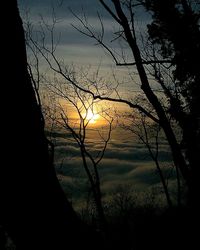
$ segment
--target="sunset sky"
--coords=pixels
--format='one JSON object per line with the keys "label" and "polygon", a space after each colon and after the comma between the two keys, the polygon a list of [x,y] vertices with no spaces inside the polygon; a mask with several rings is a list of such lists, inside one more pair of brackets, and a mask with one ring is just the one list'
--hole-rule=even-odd
{"label": "sunset sky", "polygon": [[[56,53],[59,60],[63,60],[65,64],[71,67],[74,66],[76,71],[82,71],[90,75],[96,74],[97,68],[99,71],[99,78],[102,77],[104,82],[107,81],[108,85],[114,83],[113,86],[118,85],[118,89],[120,92],[120,96],[129,99],[133,98],[138,89],[139,80],[132,70],[122,67],[116,67],[110,55],[102,47],[98,46],[94,40],[85,36],[76,30],[72,25],[81,28],[80,22],[73,15],[69,9],[71,9],[74,13],[80,17],[82,17],[84,12],[87,17],[89,25],[91,26],[91,29],[98,33],[101,29],[97,13],[100,13],[102,18],[105,30],[104,31],[104,39],[107,44],[113,39],[112,33],[119,30],[118,26],[102,7],[98,1],[91,0],[63,1],[61,6],[59,0],[46,0],[42,1],[26,0],[19,0],[19,5],[24,22],[28,20],[33,26],[33,30],[36,32],[41,29],[40,26],[42,19],[51,26],[52,22],[53,11],[54,12],[57,20],[55,27],[55,41],[59,38],[59,42],[57,46]],[[112,46],[116,52],[121,51],[122,44],[112,42]],[[48,34],[46,35],[45,42],[47,46],[51,46],[51,41]],[[118,105],[118,109],[126,109],[125,105]],[[129,57],[130,53],[127,53],[127,58]],[[127,52],[127,48],[122,48]],[[42,69],[45,65],[40,65]],[[118,82],[115,81],[114,77],[116,78]]]}
{"label": "sunset sky", "polygon": [[[56,55],[68,65],[73,65],[82,72],[87,71],[90,76],[99,68],[99,77],[110,83],[114,82],[114,76],[119,80],[119,86],[120,96],[129,99],[138,94],[138,87],[139,81],[134,71],[124,68],[116,68],[111,57],[104,50],[95,44],[95,41],[81,34],[73,28],[71,24],[80,27],[79,23],[69,10],[70,7],[76,15],[82,16],[84,11],[93,30],[100,31],[99,21],[97,17],[97,12],[101,13],[105,29],[105,41],[112,40],[112,32],[118,30],[117,26],[101,6],[98,1],[92,0],[64,0],[61,6],[57,0],[18,0],[22,18],[26,21],[27,12],[30,21],[34,26],[35,30],[39,29],[39,25],[42,17],[48,24],[52,24],[52,7],[58,21],[55,27],[56,34],[62,34],[57,48]],[[117,127],[115,122],[113,128],[112,135],[104,157],[99,167],[102,180],[102,186],[103,192],[109,192],[114,189],[120,184],[127,184],[132,183],[134,189],[143,191],[153,185],[160,186],[159,181],[158,173],[156,173],[154,164],[152,163],[147,151],[134,135]],[[79,149],[76,143],[68,132],[62,130],[58,132],[57,137],[54,138],[56,147],[56,166],[60,175],[60,179],[66,191],[80,198],[81,194],[77,191],[85,186],[85,176],[84,171],[81,167],[82,162]],[[100,106],[96,106],[93,113],[90,108],[87,115],[83,109],[82,115],[91,121],[88,127],[87,134],[87,145],[91,153],[95,155],[101,150],[102,144],[101,137],[97,134],[106,135],[106,123],[99,114],[100,107],[110,109],[116,114],[125,111],[129,111],[129,108],[125,105],[109,103],[100,103]],[[160,145],[160,157],[162,164],[166,166],[166,172],[169,167],[170,160],[168,147],[164,140]],[[70,111],[70,118],[72,123],[76,123],[78,118],[77,114],[72,106],[67,106]],[[145,19],[143,16],[143,20],[138,21],[138,27],[144,28]],[[114,43],[115,50],[119,52],[121,44]],[[50,43],[48,36],[46,36],[46,44]],[[127,61],[130,56],[127,52]],[[41,63],[41,68],[45,67]],[[126,47],[124,51],[128,52]]]}
{"label": "sunset sky", "polygon": [[111,60],[105,56],[104,51],[96,46],[94,46],[95,41],[85,37],[75,30],[71,25],[72,24],[76,25],[77,21],[72,14],[69,9],[69,8],[78,15],[82,15],[83,11],[87,14],[89,20],[93,27],[99,29],[99,22],[97,18],[97,11],[101,13],[105,17],[106,31],[106,36],[109,37],[110,32],[114,27],[113,21],[98,2],[93,0],[82,0],[70,1],[72,0],[63,1],[62,6],[59,5],[60,0],[18,0],[21,11],[23,17],[28,10],[29,16],[31,21],[37,25],[40,20],[41,22],[41,16],[50,23],[52,22],[52,8],[54,8],[55,13],[56,17],[59,21],[56,26],[56,32],[61,32],[61,38],[58,48],[58,54],[65,58],[66,62],[71,63],[73,62],[80,65],[90,64],[91,65],[99,65],[100,61],[104,59],[104,63],[111,65]]}

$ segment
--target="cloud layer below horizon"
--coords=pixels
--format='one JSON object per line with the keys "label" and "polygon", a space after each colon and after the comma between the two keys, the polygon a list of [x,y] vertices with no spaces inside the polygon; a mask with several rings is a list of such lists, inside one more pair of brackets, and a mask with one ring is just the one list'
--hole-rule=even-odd
{"label": "cloud layer below horizon", "polygon": [[[117,189],[120,185],[124,186],[129,185],[139,192],[150,191],[153,186],[161,187],[160,180],[156,167],[147,150],[138,140],[129,134],[129,139],[125,136],[119,135],[118,139],[111,139],[108,146],[105,154],[98,168],[100,174],[102,191],[107,196]],[[61,133],[59,137],[57,137],[56,148],[56,168],[63,186],[67,194],[73,197],[75,200],[84,199],[87,192],[88,182],[86,174],[83,165],[79,147],[70,137],[66,138],[66,135]],[[159,158],[164,174],[167,176],[172,169],[171,166],[171,160],[168,145],[164,142],[160,145]],[[93,140],[88,147],[92,155],[96,155],[100,147],[98,141]]]}

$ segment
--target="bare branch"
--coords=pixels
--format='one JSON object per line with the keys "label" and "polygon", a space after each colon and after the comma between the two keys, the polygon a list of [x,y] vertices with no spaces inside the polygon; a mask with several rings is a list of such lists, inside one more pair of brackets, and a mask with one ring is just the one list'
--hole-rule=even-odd
{"label": "bare branch", "polygon": [[110,122],[109,120],[109,126],[107,138],[105,141],[103,149],[102,148],[101,152],[99,159],[96,161],[96,165],[100,163],[99,162],[103,159],[107,146],[109,141],[110,141],[112,129],[112,124],[114,119],[112,118]]}
{"label": "bare branch", "polygon": [[100,2],[112,17],[120,24],[121,24],[121,21],[114,13],[109,7],[103,0],[99,0]]}
{"label": "bare branch", "polygon": [[[142,61],[142,64],[145,65],[160,64],[167,64],[165,63],[170,64],[173,62],[170,60],[151,60],[149,61]],[[117,66],[132,66],[136,65],[136,62],[131,62],[133,63],[116,63]]]}
{"label": "bare branch", "polygon": [[146,115],[150,118],[157,123],[159,123],[159,120],[146,110],[141,106],[137,104],[133,104],[133,103],[127,100],[121,99],[117,99],[108,97],[96,96],[93,94],[93,98],[96,99],[105,100],[113,102],[123,103],[128,105],[130,107],[138,110]]}

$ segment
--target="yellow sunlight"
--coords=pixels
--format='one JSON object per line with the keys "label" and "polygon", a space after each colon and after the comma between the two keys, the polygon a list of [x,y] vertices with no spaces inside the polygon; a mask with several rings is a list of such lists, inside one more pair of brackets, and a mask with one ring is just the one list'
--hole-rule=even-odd
{"label": "yellow sunlight", "polygon": [[94,124],[98,121],[98,120],[100,117],[101,116],[93,111],[94,110],[88,109],[86,113],[83,114],[83,117],[89,122],[87,123]]}

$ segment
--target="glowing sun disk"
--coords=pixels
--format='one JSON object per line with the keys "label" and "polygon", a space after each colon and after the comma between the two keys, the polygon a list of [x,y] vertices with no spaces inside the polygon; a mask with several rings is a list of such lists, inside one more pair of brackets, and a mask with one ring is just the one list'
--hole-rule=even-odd
{"label": "glowing sun disk", "polygon": [[94,113],[91,109],[86,110],[88,111],[83,115],[84,118],[85,116],[85,118],[89,123],[93,123],[93,124],[97,122],[97,121],[100,116],[99,115]]}

